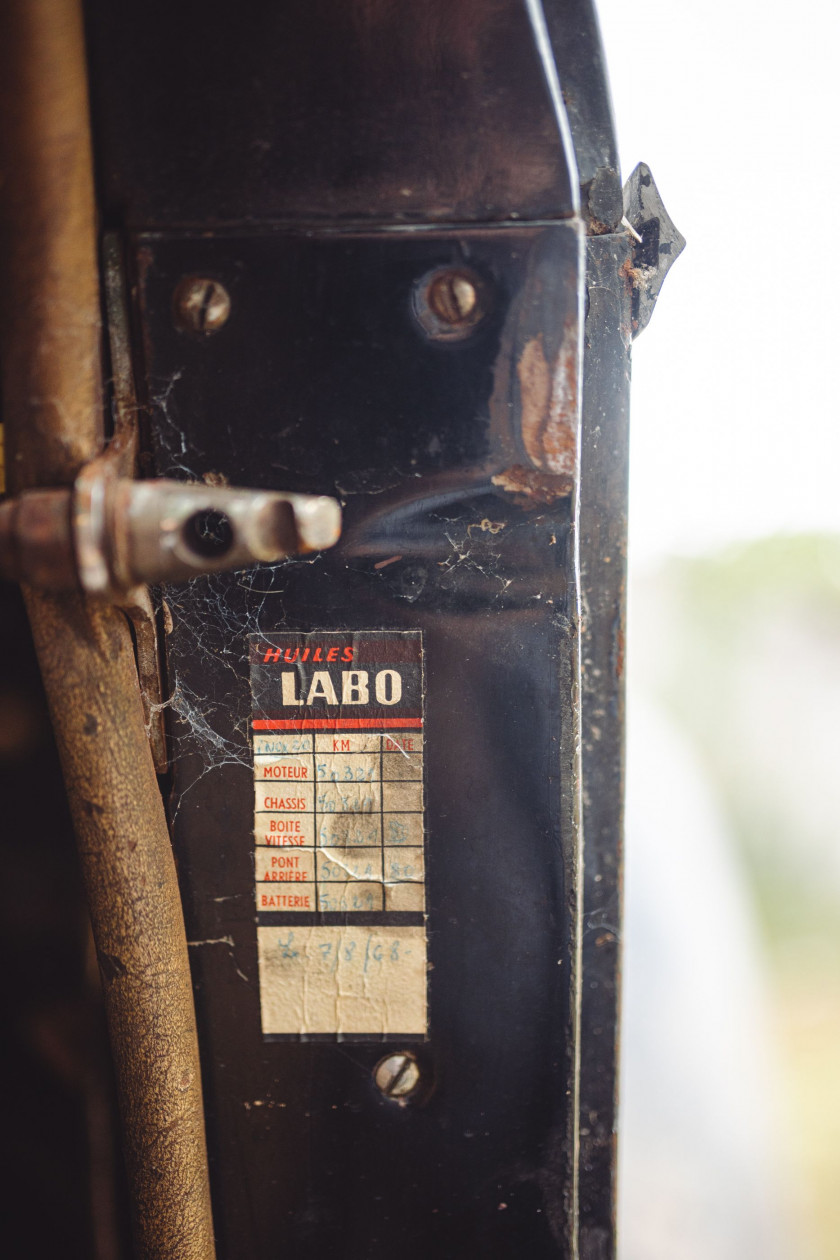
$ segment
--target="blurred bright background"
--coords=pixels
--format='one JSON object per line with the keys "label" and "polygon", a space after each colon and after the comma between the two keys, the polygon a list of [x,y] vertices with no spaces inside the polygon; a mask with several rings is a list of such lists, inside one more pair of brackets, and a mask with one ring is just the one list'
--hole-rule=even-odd
{"label": "blurred bright background", "polygon": [[[639,159],[648,163],[671,215],[689,244],[666,283],[653,320],[634,347],[632,400],[627,1019],[623,1110],[628,1138],[621,1172],[627,1260],[774,1257],[840,1259],[840,784],[837,716],[840,709],[840,354],[837,349],[838,251],[832,232],[839,202],[840,7],[812,0],[793,5],[754,0],[599,0],[625,179]],[[645,1077],[643,1049],[667,1043],[669,1019],[693,1065],[658,1133],[658,1158],[645,1165],[642,1112],[656,1111],[656,1081]],[[698,1170],[679,1183],[680,1141],[691,1147],[697,1132],[684,1096],[694,1091],[719,1141],[709,1156],[721,1184],[703,1201]],[[726,1217],[724,1179],[748,1216],[749,1175],[726,1160],[740,1145],[753,1175],[759,1173],[753,1216],[771,1218],[771,1243],[747,1222],[738,1243],[736,1226],[709,1233],[709,1216]],[[657,918],[681,965],[656,1002],[643,968]],[[693,1225],[679,1205],[692,1201],[699,1217]]]}

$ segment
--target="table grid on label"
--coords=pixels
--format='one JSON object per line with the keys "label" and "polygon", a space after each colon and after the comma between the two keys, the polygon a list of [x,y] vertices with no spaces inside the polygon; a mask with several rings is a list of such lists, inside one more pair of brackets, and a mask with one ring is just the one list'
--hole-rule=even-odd
{"label": "table grid on label", "polygon": [[254,734],[255,818],[255,869],[257,910],[263,912],[424,912],[425,886],[423,807],[423,735],[418,731],[386,733],[364,732]]}

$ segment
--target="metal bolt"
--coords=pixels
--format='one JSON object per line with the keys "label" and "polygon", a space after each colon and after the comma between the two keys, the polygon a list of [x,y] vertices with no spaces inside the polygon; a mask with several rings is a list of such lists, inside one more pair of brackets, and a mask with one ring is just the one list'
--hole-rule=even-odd
{"label": "metal bolt", "polygon": [[474,283],[465,274],[455,271],[447,271],[437,275],[432,281],[429,287],[427,300],[432,311],[442,322],[453,326],[465,324],[471,319],[478,301],[478,294]]}
{"label": "metal bolt", "polygon": [[415,314],[428,335],[439,340],[458,340],[466,337],[485,315],[487,307],[487,287],[476,274],[461,268],[441,268],[424,277],[416,287],[413,299]]}
{"label": "metal bolt", "polygon": [[421,1076],[419,1066],[413,1055],[402,1052],[385,1057],[379,1062],[374,1071],[374,1079],[377,1086],[386,1097],[401,1100],[406,1098],[416,1091],[420,1083]]}
{"label": "metal bolt", "polygon": [[187,277],[180,282],[176,289],[174,297],[174,309],[176,321],[181,328],[206,336],[217,332],[226,322],[230,314],[231,304],[230,296],[224,286],[214,279],[199,277]]}

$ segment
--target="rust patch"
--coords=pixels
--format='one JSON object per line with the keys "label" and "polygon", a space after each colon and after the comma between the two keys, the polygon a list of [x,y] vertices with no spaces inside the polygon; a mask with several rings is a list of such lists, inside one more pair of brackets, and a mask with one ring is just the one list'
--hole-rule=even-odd
{"label": "rust patch", "polygon": [[578,359],[575,321],[567,319],[559,351],[553,365],[546,357],[542,332],[527,342],[517,363],[517,373],[520,387],[521,431],[526,454],[536,468],[558,475],[574,476],[577,456],[578,402]]}
{"label": "rust patch", "polygon": [[517,365],[521,399],[521,429],[525,449],[529,459],[538,467],[543,467],[542,448],[542,434],[548,419],[551,388],[549,368],[544,352],[543,337],[541,333],[526,343]]}
{"label": "rust patch", "polygon": [[[644,278],[644,271],[634,266],[632,258],[628,257],[622,265],[619,272],[628,288],[628,304],[631,310],[633,309],[633,297],[640,291]],[[638,314],[632,315],[626,335],[629,341],[639,332],[639,321]]]}
{"label": "rust patch", "polygon": [[549,473],[517,464],[492,477],[492,483],[515,496],[515,501],[523,506],[549,505],[572,494],[574,486],[574,474],[561,474]]}

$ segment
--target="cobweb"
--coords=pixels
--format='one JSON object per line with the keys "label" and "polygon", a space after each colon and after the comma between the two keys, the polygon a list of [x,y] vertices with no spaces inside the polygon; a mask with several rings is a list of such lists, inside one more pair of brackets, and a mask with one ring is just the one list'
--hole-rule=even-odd
{"label": "cobweb", "polygon": [[266,628],[266,602],[271,604],[271,629],[285,629],[287,621],[283,598],[293,572],[300,566],[319,563],[317,557],[293,558],[236,572],[200,577],[180,586],[167,588],[162,596],[167,624],[171,618],[172,630],[167,639],[168,696],[161,705],[153,706],[153,711],[166,711],[167,744],[170,766],[176,766],[177,799],[173,803],[173,819],[194,788],[207,774],[228,767],[244,768],[252,775],[251,714],[248,656],[248,637]]}

